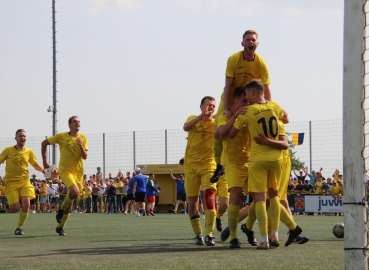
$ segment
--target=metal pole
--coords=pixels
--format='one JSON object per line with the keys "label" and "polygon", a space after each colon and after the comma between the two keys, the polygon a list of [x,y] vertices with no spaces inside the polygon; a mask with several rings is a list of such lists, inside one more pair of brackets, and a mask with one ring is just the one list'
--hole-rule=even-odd
{"label": "metal pole", "polygon": [[105,133],[103,133],[103,177],[105,180],[105,167],[106,163],[104,162],[106,162],[105,157],[106,159],[105,152]]}
{"label": "metal pole", "polygon": [[309,121],[309,140],[310,156],[310,175],[312,172],[312,134],[311,121]]}
{"label": "metal pole", "polygon": [[136,151],[135,136],[135,131],[133,131],[133,163],[135,169],[136,167]]}
{"label": "metal pole", "polygon": [[[55,22],[56,24],[55,17],[55,0],[52,0],[52,24],[53,44],[53,112],[52,110],[53,116],[52,135],[54,136],[57,132],[57,93],[56,86],[57,82],[56,77],[56,37]],[[56,144],[52,144],[52,164],[56,165]]]}
{"label": "metal pole", "polygon": [[365,48],[364,44],[365,40],[364,32],[365,20],[365,14],[363,6],[366,1],[362,0],[344,0],[343,62],[343,154],[344,203],[344,249],[345,269],[368,269],[367,240],[367,220],[365,196],[365,173],[363,155],[365,147],[364,140],[364,119],[363,102],[365,97],[364,90],[364,69],[363,57],[368,57],[363,53]]}
{"label": "metal pole", "polygon": [[165,130],[165,164],[169,164],[167,162],[168,151],[167,144],[167,130]]}

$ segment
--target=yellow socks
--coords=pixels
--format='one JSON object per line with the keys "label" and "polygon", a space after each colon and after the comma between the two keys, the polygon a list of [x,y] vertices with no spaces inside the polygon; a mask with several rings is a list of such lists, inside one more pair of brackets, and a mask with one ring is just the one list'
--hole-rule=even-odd
{"label": "yellow socks", "polygon": [[192,217],[190,221],[191,223],[192,228],[194,232],[196,235],[201,234],[202,234],[202,229],[200,221],[200,217],[198,216],[194,216],[196,217]]}
{"label": "yellow socks", "polygon": [[275,197],[270,199],[269,200],[270,204],[268,212],[269,216],[270,216],[271,224],[270,223],[272,234],[273,234],[276,232],[278,232],[279,226],[280,217],[281,205],[279,201],[279,197]]}
{"label": "yellow socks", "polygon": [[19,215],[19,218],[18,223],[16,228],[19,229],[22,227],[29,214],[22,211],[21,211]]}
{"label": "yellow socks", "polygon": [[230,233],[230,240],[232,240],[235,238],[237,238],[237,228],[239,221],[239,205],[236,205],[230,204],[228,210],[228,225]]}
{"label": "yellow socks", "polygon": [[64,227],[67,220],[69,218],[70,214],[64,214],[62,218],[61,223],[58,224],[58,228],[63,228]]}
{"label": "yellow socks", "polygon": [[206,235],[208,236],[212,235],[215,227],[216,211],[214,210],[205,210],[205,223]]}
{"label": "yellow socks", "polygon": [[258,224],[261,236],[263,237],[267,237],[267,226],[268,228],[267,220],[266,203],[261,201],[255,203],[255,209],[256,217],[258,221]]}
{"label": "yellow socks", "polygon": [[214,140],[214,145],[213,147],[214,155],[216,163],[217,164],[221,164],[221,154],[223,149],[222,140]]}
{"label": "yellow socks", "polygon": [[290,230],[295,230],[297,225],[294,221],[292,217],[293,216],[290,216],[287,210],[281,205],[280,217],[280,221],[286,225],[289,229]]}
{"label": "yellow socks", "polygon": [[249,209],[247,221],[246,221],[245,225],[248,230],[253,230],[253,226],[256,220],[255,206],[255,202],[252,202]]}
{"label": "yellow socks", "polygon": [[74,199],[70,199],[69,194],[69,192],[65,197],[65,198],[61,206],[60,207],[61,210],[63,210],[67,209],[68,206],[71,205]]}

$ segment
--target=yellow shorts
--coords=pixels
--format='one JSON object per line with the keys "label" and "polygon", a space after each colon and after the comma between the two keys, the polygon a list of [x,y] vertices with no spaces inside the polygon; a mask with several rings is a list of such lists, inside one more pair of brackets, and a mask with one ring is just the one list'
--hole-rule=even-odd
{"label": "yellow shorts", "polygon": [[260,193],[267,192],[269,187],[275,190],[278,190],[278,180],[281,176],[281,160],[276,161],[259,161],[249,162],[249,191],[253,193]]}
{"label": "yellow shorts", "polygon": [[[226,178],[228,182],[228,188],[230,189],[236,187],[246,188],[245,187],[245,183],[247,188],[248,170],[248,164],[239,165],[235,164],[227,164],[225,170]],[[247,194],[247,190],[243,190],[246,192]]]}
{"label": "yellow shorts", "polygon": [[201,185],[203,192],[207,189],[211,189],[216,190],[216,185],[210,183],[210,179],[213,174],[214,170],[206,170],[202,169],[202,170],[191,169],[189,170],[185,170],[185,177],[186,175],[184,186],[185,184],[186,196],[186,197],[190,197],[199,196],[200,192],[200,187]]}
{"label": "yellow shorts", "polygon": [[29,179],[26,180],[7,181],[5,184],[6,188],[6,192],[5,194],[9,205],[19,202],[21,197],[30,197],[30,201],[36,197],[35,194],[33,185],[30,183]]}
{"label": "yellow shorts", "polygon": [[280,200],[287,200],[287,190],[290,177],[291,169],[291,162],[289,161],[286,165],[282,167],[281,176],[279,183],[279,196]]}
{"label": "yellow shorts", "polygon": [[82,191],[83,187],[83,174],[77,175],[79,174],[69,173],[71,172],[67,173],[63,172],[64,173],[60,173],[60,174],[62,181],[67,188],[69,189],[72,185],[77,184],[78,187],[80,192]]}
{"label": "yellow shorts", "polygon": [[216,184],[217,194],[218,197],[226,198],[229,199],[228,184],[228,183],[225,176],[221,176]]}

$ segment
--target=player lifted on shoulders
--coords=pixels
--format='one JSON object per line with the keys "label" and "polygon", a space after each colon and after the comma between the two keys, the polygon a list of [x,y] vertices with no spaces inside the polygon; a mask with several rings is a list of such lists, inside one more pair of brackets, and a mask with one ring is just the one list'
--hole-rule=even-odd
{"label": "player lifted on shoulders", "polygon": [[80,119],[76,116],[71,116],[68,120],[69,128],[69,132],[59,133],[43,141],[41,145],[41,151],[44,167],[49,168],[50,166],[46,159],[46,153],[48,145],[58,144],[60,149],[59,173],[62,180],[68,189],[68,193],[65,198],[56,215],[56,219],[59,224],[56,229],[56,231],[61,237],[66,235],[63,228],[70,215],[70,212],[73,200],[79,195],[83,187],[83,179],[84,169],[83,160],[87,159],[88,141],[87,137],[83,134],[79,134],[80,126]]}
{"label": "player lifted on shoulders", "polygon": [[[266,100],[264,97],[264,86],[260,81],[254,80],[245,86],[246,93],[246,97],[250,105],[248,112],[240,117],[243,121],[237,123],[233,126],[227,136],[233,138],[244,125],[248,125],[251,141],[251,147],[249,165],[249,191],[253,194],[255,206],[255,211],[262,239],[257,249],[269,249],[268,230],[268,223],[266,209],[266,200],[268,193],[270,205],[269,210],[269,215],[271,222],[271,244],[274,246],[279,246],[279,239],[278,232],[281,209],[278,194],[278,190],[281,173],[281,167],[282,159],[281,150],[288,149],[288,143],[285,134],[280,133],[278,120],[282,118],[283,114],[282,109],[278,103]],[[290,244],[302,231],[300,227],[296,226],[295,230],[290,230],[288,239],[286,245]],[[268,145],[258,144],[254,139],[259,137],[263,137],[268,138]],[[280,136],[284,136],[284,140],[280,140]]]}
{"label": "player lifted on shoulders", "polygon": [[[233,93],[235,88],[241,86],[245,86],[246,84],[254,79],[260,79],[264,85],[264,95],[267,100],[272,100],[271,92],[269,87],[270,81],[267,65],[261,56],[255,53],[256,50],[259,44],[257,31],[252,30],[248,30],[243,34],[243,38],[241,44],[244,49],[243,50],[233,54],[229,57],[227,62],[225,83],[224,92],[223,92],[216,116],[216,126],[217,124],[217,118],[222,114],[226,114],[229,120],[233,114],[230,109],[233,103]],[[224,173],[220,158],[222,151],[222,144],[220,139],[216,136],[214,144],[214,153],[217,165],[215,172],[211,178],[211,182],[214,183],[218,180],[218,177]]]}
{"label": "player lifted on shoulders", "polygon": [[29,214],[30,206],[30,200],[35,198],[34,188],[29,179],[28,163],[32,165],[36,170],[45,173],[47,172],[39,165],[32,149],[25,147],[26,139],[26,132],[22,129],[18,129],[15,135],[16,145],[5,148],[0,155],[0,163],[4,163],[6,160],[6,165],[5,169],[6,173],[3,180],[6,188],[6,194],[5,194],[9,204],[11,212],[16,213],[22,208],[19,217],[18,223],[15,230],[15,235],[24,235],[22,227]]}
{"label": "player lifted on shoulders", "polygon": [[[212,117],[215,107],[215,98],[207,96],[202,99],[200,104],[201,114],[189,116],[183,127],[184,131],[188,131],[188,138],[184,160],[184,170],[186,178],[185,185],[186,194],[188,199],[188,212],[190,219],[192,228],[196,236],[196,245],[203,245],[214,246],[213,235],[216,216],[214,194],[216,190],[215,185],[210,183],[210,178],[214,170],[216,165],[213,152],[214,136],[214,120]],[[202,229],[200,221],[199,208],[199,203],[200,185],[204,194],[205,218],[206,235],[205,240],[205,244],[202,234]]]}

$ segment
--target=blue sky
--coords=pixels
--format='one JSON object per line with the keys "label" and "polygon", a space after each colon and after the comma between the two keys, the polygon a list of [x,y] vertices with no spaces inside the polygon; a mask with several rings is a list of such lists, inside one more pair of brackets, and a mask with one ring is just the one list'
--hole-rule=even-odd
{"label": "blue sky", "polygon": [[[247,28],[258,31],[260,44],[257,51],[268,64],[273,98],[289,112],[291,122],[342,119],[343,0],[271,1],[211,0],[61,0],[56,3],[57,37],[58,131],[67,131],[67,118],[72,115],[79,115],[82,126],[81,132],[86,134],[150,130],[181,129],[188,115],[199,113],[199,102],[204,95],[213,95],[218,102],[224,86],[226,61],[231,54],[242,49],[241,44],[242,35]],[[1,100],[0,111],[2,128],[0,138],[12,138],[16,129],[24,128],[29,136],[51,136],[52,117],[46,110],[52,103],[52,53],[51,0],[1,0],[0,5],[0,76]]]}

